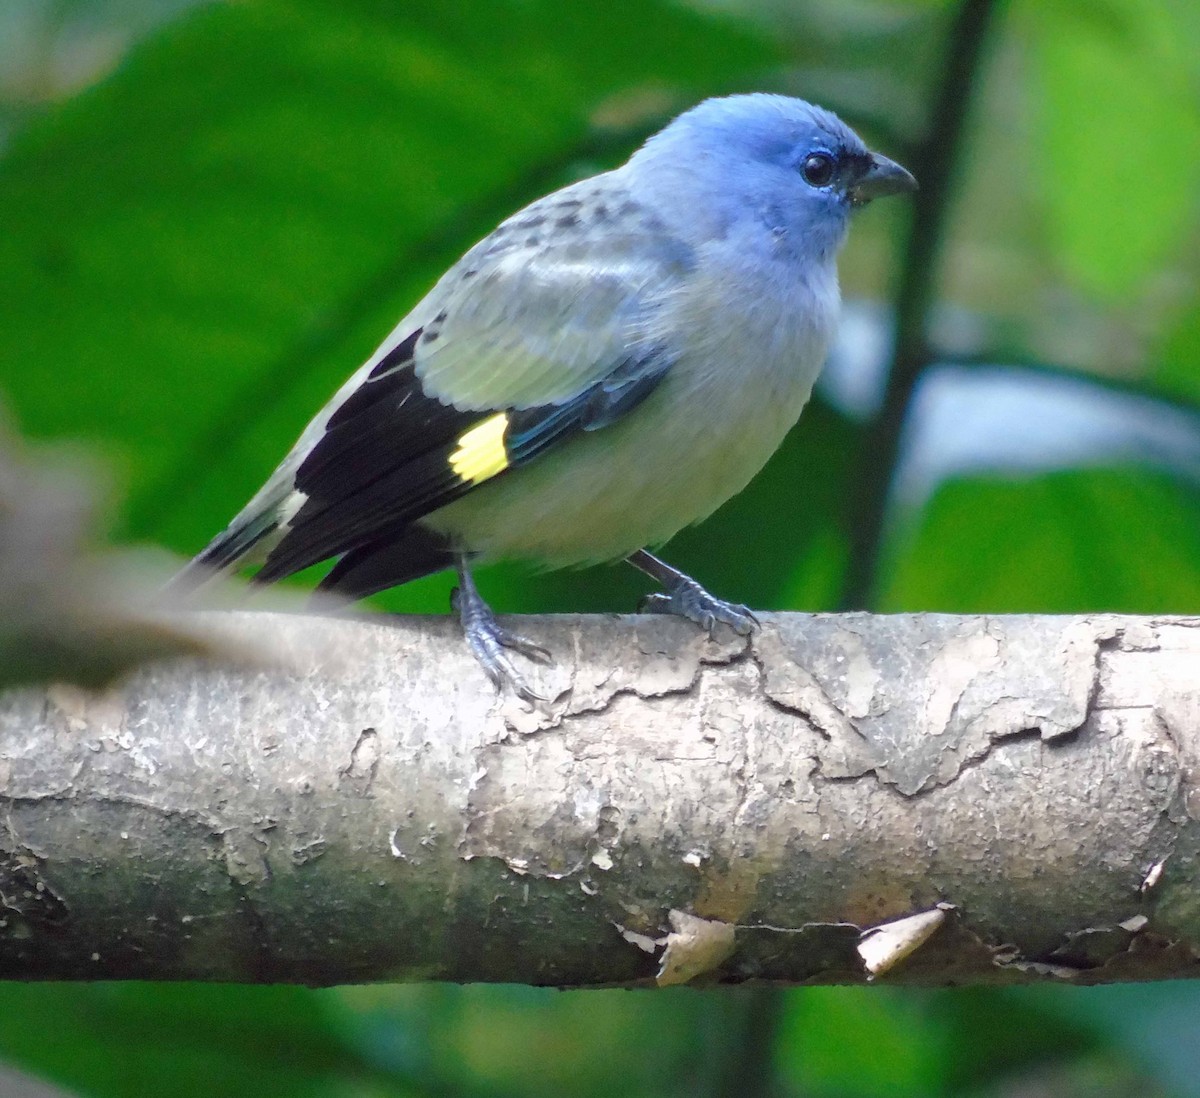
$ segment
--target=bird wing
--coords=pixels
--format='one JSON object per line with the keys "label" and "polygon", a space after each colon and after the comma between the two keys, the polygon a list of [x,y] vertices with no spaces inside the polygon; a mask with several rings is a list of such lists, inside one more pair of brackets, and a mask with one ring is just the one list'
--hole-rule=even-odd
{"label": "bird wing", "polygon": [[631,342],[643,328],[650,302],[667,287],[678,283],[694,265],[693,252],[646,210],[622,192],[611,189],[586,190],[598,181],[589,181],[538,201],[508,220],[477,245],[442,278],[415,313],[424,331],[414,350],[416,370],[427,392],[464,409],[520,408],[568,400],[627,356]]}
{"label": "bird wing", "polygon": [[[645,334],[654,299],[686,275],[691,254],[664,230],[651,231],[634,203],[623,202],[624,213],[602,233],[586,220],[586,202],[565,212],[554,206],[568,190],[521,211],[463,257],[338,397],[333,409],[307,431],[292,483],[301,503],[255,579],[266,583],[390,534],[512,468],[536,458],[577,431],[598,430],[626,414],[652,391],[672,364],[669,353]],[[537,228],[566,218],[543,237]]]}

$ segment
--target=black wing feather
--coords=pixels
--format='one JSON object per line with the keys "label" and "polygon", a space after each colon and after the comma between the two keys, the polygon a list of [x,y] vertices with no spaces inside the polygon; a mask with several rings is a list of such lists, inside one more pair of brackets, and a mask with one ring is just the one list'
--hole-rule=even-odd
{"label": "black wing feather", "polygon": [[669,360],[662,353],[650,352],[642,356],[626,359],[609,374],[566,401],[517,411],[510,414],[506,435],[506,447],[513,465],[533,459],[562,438],[580,430],[593,431],[609,425],[640,404],[658,384],[669,368]]}
{"label": "black wing feather", "polygon": [[[295,486],[307,498],[254,580],[263,583],[274,581],[335,555],[357,553],[355,560],[331,572],[322,588],[360,587],[351,577],[360,562],[373,557],[370,584],[376,591],[391,584],[381,582],[383,549],[391,540],[402,538],[408,525],[477,487],[455,474],[450,459],[464,433],[500,411],[461,411],[423,392],[412,357],[419,330],[398,345],[330,418],[324,434],[296,471]],[[670,366],[665,356],[649,350],[644,354],[626,359],[602,379],[563,402],[509,412],[504,442],[510,468],[530,461],[575,432],[600,429],[627,413],[653,390]],[[404,561],[397,561],[397,574],[408,569]]]}
{"label": "black wing feather", "polygon": [[350,600],[356,600],[449,567],[454,563],[454,548],[446,538],[419,524],[414,523],[393,532],[388,532],[344,554],[318,585],[318,590],[333,593]]}

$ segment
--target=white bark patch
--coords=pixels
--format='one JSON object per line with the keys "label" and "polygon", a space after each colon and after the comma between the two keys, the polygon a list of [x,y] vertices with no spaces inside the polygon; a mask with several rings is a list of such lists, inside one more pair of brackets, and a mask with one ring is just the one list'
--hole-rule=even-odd
{"label": "white bark patch", "polygon": [[883,975],[893,969],[923,946],[946,920],[947,911],[944,906],[877,926],[866,932],[858,947],[858,951],[868,972],[873,976]]}
{"label": "white bark patch", "polygon": [[667,936],[666,945],[656,977],[659,987],[687,983],[699,976],[717,968],[733,954],[735,946],[735,927],[729,923],[707,920],[672,908],[668,915],[672,929]]}
{"label": "white bark patch", "polygon": [[619,924],[613,924],[625,940],[647,954],[653,954],[667,942],[665,938],[659,939],[630,930]]}

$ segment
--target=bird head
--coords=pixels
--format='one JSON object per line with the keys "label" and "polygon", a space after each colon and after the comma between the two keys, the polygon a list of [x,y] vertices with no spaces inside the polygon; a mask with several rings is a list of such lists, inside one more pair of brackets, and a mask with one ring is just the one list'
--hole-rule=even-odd
{"label": "bird head", "polygon": [[650,139],[629,163],[646,178],[662,176],[677,208],[704,234],[722,236],[746,227],[746,246],[769,242],[775,248],[832,257],[843,241],[850,214],[878,197],[915,190],[917,182],[901,165],[868,149],[860,137],[833,113],[799,99],[761,93],[709,99],[681,115]]}

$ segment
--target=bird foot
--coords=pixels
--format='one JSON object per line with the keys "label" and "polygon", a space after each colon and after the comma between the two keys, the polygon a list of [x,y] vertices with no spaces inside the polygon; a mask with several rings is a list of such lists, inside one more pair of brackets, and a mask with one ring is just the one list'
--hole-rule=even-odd
{"label": "bird foot", "polygon": [[491,610],[470,582],[455,590],[452,596],[452,605],[459,614],[467,644],[479,664],[499,691],[506,685],[523,701],[529,704],[545,703],[548,699],[530,687],[521,673],[508,656],[508,651],[516,652],[537,663],[544,665],[553,664],[553,659],[549,651],[532,641],[501,626]]}
{"label": "bird foot", "polygon": [[718,599],[689,577],[682,576],[671,583],[667,592],[648,595],[639,606],[640,611],[650,613],[671,614],[683,617],[701,627],[712,638],[718,624],[728,625],[739,635],[748,635],[759,627],[759,621],[748,607]]}

